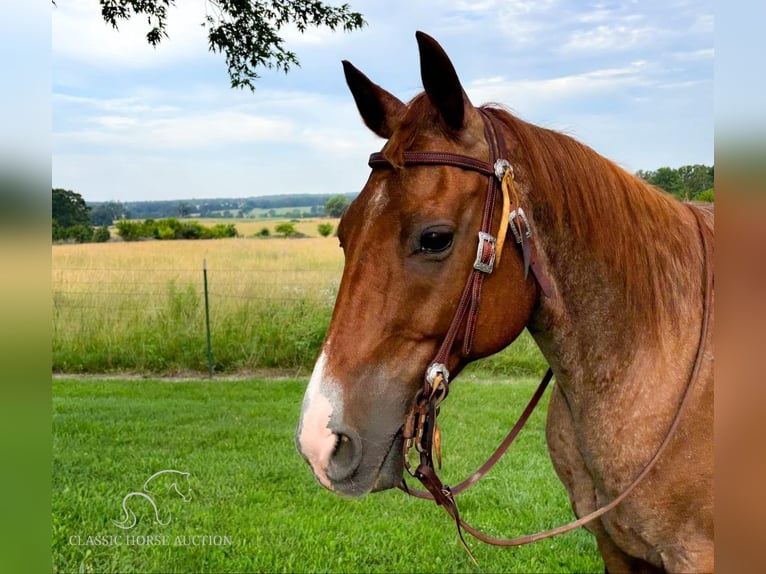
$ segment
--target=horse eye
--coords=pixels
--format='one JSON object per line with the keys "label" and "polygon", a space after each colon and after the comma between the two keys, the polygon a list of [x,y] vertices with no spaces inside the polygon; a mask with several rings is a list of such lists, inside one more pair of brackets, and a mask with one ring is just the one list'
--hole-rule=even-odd
{"label": "horse eye", "polygon": [[422,233],[420,240],[420,251],[426,253],[440,253],[445,251],[452,245],[453,239],[453,231],[446,229],[429,229]]}

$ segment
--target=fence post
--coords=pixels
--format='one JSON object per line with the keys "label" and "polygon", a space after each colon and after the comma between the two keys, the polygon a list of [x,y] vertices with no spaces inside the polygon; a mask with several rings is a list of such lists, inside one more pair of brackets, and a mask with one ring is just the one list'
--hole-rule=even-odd
{"label": "fence post", "polygon": [[207,359],[209,376],[212,377],[213,373],[213,365],[212,352],[211,337],[209,315],[209,300],[208,293],[207,270],[206,259],[203,259],[203,275],[204,289],[205,311],[206,332],[207,342]]}

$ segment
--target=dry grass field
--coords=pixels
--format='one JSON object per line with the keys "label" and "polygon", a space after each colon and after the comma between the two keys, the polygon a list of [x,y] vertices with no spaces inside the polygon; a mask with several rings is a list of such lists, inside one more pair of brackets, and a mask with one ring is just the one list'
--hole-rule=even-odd
{"label": "dry grass field", "polygon": [[203,260],[206,260],[211,282],[215,280],[215,272],[239,272],[257,279],[249,285],[218,285],[227,293],[247,294],[255,283],[279,292],[285,284],[301,283],[307,292],[329,277],[337,278],[342,270],[343,256],[336,238],[313,237],[298,239],[273,238],[269,239],[246,239],[190,240],[121,242],[52,245],[52,278],[54,291],[84,286],[119,284],[124,288],[139,292],[146,291],[152,283],[150,275],[161,270],[165,279],[191,280],[189,273],[201,274]]}
{"label": "dry grass field", "polygon": [[52,245],[53,351],[53,371],[83,372],[130,371],[171,372],[206,369],[203,274],[203,259],[207,263],[211,328],[215,366],[222,371],[275,366],[292,368],[306,365],[309,348],[318,346],[327,325],[342,271],[343,257],[336,238],[315,237],[298,239],[231,239],[123,242],[115,241],[103,244]]}

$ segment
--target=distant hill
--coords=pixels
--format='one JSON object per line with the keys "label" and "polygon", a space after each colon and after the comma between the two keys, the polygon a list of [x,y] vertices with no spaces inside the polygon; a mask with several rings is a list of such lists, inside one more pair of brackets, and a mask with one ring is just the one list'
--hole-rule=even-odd
{"label": "distant hill", "polygon": [[194,199],[151,201],[106,202],[87,202],[93,211],[109,209],[110,212],[119,212],[121,216],[130,219],[156,219],[170,217],[214,217],[239,218],[288,217],[295,218],[324,216],[324,206],[328,199],[337,195],[343,195],[351,202],[359,193],[348,193],[346,194],[289,194],[239,198]]}

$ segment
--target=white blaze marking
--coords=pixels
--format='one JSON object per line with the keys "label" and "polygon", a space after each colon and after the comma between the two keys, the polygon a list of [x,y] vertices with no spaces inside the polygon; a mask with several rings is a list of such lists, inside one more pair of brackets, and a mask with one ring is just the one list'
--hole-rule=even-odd
{"label": "white blaze marking", "polygon": [[316,363],[304,398],[298,440],[301,451],[310,463],[315,474],[321,483],[328,489],[333,489],[327,474],[327,469],[338,437],[328,427],[332,415],[335,409],[339,407],[339,394],[337,384],[329,378],[326,372],[326,355],[323,349]]}
{"label": "white blaze marking", "polygon": [[369,227],[383,211],[387,205],[389,200],[386,190],[382,183],[374,191],[367,204],[367,212],[364,218],[364,228],[366,231]]}
{"label": "white blaze marking", "polygon": [[375,191],[368,204],[371,216],[378,216],[388,204],[388,196],[383,186],[381,184]]}

